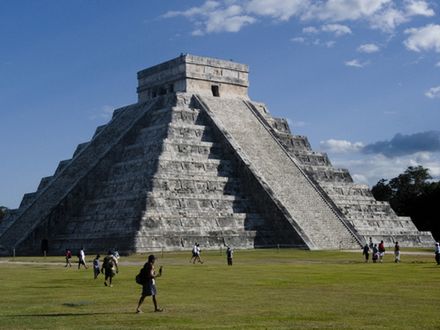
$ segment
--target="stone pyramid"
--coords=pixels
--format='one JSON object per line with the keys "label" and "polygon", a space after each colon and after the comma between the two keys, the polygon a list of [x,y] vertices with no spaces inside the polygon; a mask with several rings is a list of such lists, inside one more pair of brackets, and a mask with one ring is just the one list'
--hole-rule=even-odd
{"label": "stone pyramid", "polygon": [[98,128],[91,140],[78,146],[71,159],[61,161],[53,176],[43,178],[36,192],[25,195],[19,208],[13,211],[0,225],[0,253],[38,254],[43,240],[48,242],[50,254],[62,253],[65,248],[76,249],[83,246],[90,252],[100,252],[115,248],[124,253],[188,249],[197,241],[205,250],[230,245],[237,248],[272,247],[276,246],[315,249],[336,249],[359,248],[369,236],[391,243],[397,239],[404,245],[419,246],[432,244],[433,238],[429,232],[419,232],[410,219],[396,216],[387,203],[375,201],[367,187],[354,184],[347,171],[333,168],[326,155],[312,151],[306,137],[292,135],[285,120],[272,117],[263,104],[252,102],[248,97],[248,66],[239,63],[190,55],[182,56],[139,72],[138,103],[115,110],[111,122]]}

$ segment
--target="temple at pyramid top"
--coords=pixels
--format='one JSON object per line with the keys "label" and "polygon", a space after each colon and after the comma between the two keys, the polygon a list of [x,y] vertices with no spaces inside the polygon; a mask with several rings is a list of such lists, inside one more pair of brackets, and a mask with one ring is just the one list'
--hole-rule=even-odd
{"label": "temple at pyramid top", "polygon": [[195,56],[187,54],[154,66],[138,72],[138,88],[137,88],[139,103],[159,96],[179,92],[196,93],[201,95],[220,96],[238,96],[248,98],[248,77],[249,69],[247,65],[234,62],[206,57]]}

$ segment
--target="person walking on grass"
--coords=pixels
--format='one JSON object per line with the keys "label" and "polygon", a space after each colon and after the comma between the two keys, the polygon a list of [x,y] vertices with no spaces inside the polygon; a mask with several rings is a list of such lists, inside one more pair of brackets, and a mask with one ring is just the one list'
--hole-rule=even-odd
{"label": "person walking on grass", "polygon": [[226,252],[227,260],[227,264],[230,266],[232,266],[233,262],[233,250],[232,248],[228,246]]}
{"label": "person walking on grass", "polygon": [[148,260],[145,264],[141,271],[142,291],[138,304],[136,311],[136,313],[142,313],[140,308],[144,300],[148,296],[152,296],[153,303],[155,312],[161,312],[164,310],[160,308],[159,309],[156,298],[157,292],[155,281],[156,278],[162,276],[162,267],[159,268],[159,272],[157,275],[155,271],[154,264],[156,259],[154,255],[149,255]]}
{"label": "person walking on grass", "polygon": [[397,241],[395,242],[394,251],[395,263],[400,263],[400,247]]}
{"label": "person walking on grass", "polygon": [[383,240],[381,240],[381,242],[379,244],[378,248],[379,256],[379,260],[382,264],[383,261],[383,258],[385,254],[385,249]]}
{"label": "person walking on grass", "polygon": [[98,253],[93,261],[94,278],[95,279],[97,278],[100,273],[100,269],[99,260],[100,256]]}
{"label": "person walking on grass", "polygon": [[437,263],[437,265],[440,265],[440,245],[437,241],[435,244],[435,259]]}
{"label": "person walking on grass", "polygon": [[65,258],[66,262],[65,267],[69,266],[70,267],[72,266],[70,260],[72,257],[72,253],[70,249],[66,249],[65,252]]}
{"label": "person walking on grass", "polygon": [[109,251],[107,256],[104,259],[102,264],[101,273],[105,273],[105,278],[104,285],[107,286],[112,287],[112,280],[115,275],[119,272],[117,258],[113,255],[111,251]]}
{"label": "person walking on grass", "polygon": [[197,248],[198,244],[196,242],[193,247],[191,253],[192,251],[192,256],[189,262],[191,263],[194,259],[194,263],[195,262],[197,255]]}
{"label": "person walking on grass", "polygon": [[373,246],[372,253],[372,257],[373,263],[376,263],[379,257],[379,253],[378,251],[377,244],[374,244]]}
{"label": "person walking on grass", "polygon": [[363,248],[363,254],[365,258],[365,262],[368,263],[369,259],[369,246],[370,245],[366,244],[365,245]]}
{"label": "person walking on grass", "polygon": [[197,243],[196,242],[195,249],[195,255],[196,255],[193,261],[193,265],[197,261],[202,264],[203,264],[203,261],[201,259],[201,252],[200,245]]}
{"label": "person walking on grass", "polygon": [[85,261],[85,254],[84,249],[85,248],[81,247],[78,253],[78,269],[80,269],[81,265],[83,265],[85,269],[89,269],[88,268]]}

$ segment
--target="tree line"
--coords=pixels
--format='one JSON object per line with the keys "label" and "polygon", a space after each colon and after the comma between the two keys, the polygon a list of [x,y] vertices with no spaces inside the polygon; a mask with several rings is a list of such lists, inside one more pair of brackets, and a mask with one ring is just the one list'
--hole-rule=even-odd
{"label": "tree line", "polygon": [[401,174],[396,177],[389,180],[381,179],[372,189],[372,193],[377,200],[389,202],[394,211],[400,216],[409,216],[420,231],[431,231],[436,241],[440,240],[440,181],[437,182],[433,181],[428,169],[421,166],[414,167],[410,166]]}

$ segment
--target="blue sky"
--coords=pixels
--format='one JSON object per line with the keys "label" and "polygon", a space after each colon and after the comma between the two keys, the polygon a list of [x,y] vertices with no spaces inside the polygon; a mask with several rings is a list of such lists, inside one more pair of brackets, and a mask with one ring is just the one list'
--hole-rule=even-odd
{"label": "blue sky", "polygon": [[439,1],[407,0],[233,0],[199,1],[160,0],[142,1],[23,1],[0,1],[0,204],[12,208],[18,206],[24,193],[35,191],[42,177],[52,175],[59,161],[70,158],[77,145],[90,139],[96,127],[107,122],[113,109],[136,102],[136,72],[185,53],[233,60],[250,65],[250,98],[266,104],[273,115],[287,118],[294,134],[307,135],[314,148],[328,153],[334,165],[349,169],[357,182],[373,185],[381,178],[390,178],[402,172],[407,166],[422,165],[429,168],[434,179],[440,179],[440,7]]}

